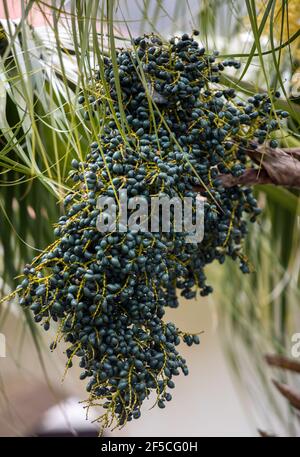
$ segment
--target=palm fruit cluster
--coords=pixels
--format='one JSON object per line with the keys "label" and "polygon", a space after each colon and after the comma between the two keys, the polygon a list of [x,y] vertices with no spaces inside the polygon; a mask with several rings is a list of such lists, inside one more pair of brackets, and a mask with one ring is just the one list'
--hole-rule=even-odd
{"label": "palm fruit cluster", "polygon": [[[239,63],[233,60],[218,61],[218,53],[208,54],[192,36],[185,34],[163,43],[155,34],[134,39],[131,49],[117,50],[117,75],[112,60],[105,57],[95,76],[97,91],[80,97],[79,102],[88,123],[91,115],[99,122],[99,132],[91,140],[91,146],[84,161],[73,160],[70,176],[75,184],[64,199],[65,213],[55,226],[56,241],[24,268],[24,278],[17,291],[21,305],[33,311],[35,320],[48,329],[53,321],[58,323],[58,332],[52,350],[62,338],[69,344],[67,351],[67,367],[71,367],[74,356],[80,357],[79,364],[82,369],[81,379],[87,379],[88,405],[102,404],[107,411],[99,419],[104,427],[114,423],[118,426],[140,416],[142,402],[154,392],[155,403],[162,409],[172,397],[170,391],[174,386],[174,378],[181,373],[188,374],[186,362],[176,349],[182,340],[189,345],[199,342],[199,337],[181,331],[174,324],[163,321],[165,307],[178,307],[177,290],[187,299],[209,294],[213,289],[206,283],[205,266],[215,260],[223,263],[227,256],[238,261],[243,272],[250,271],[247,262],[240,249],[247,230],[246,220],[255,221],[260,210],[250,188],[236,186],[224,189],[219,178],[221,174],[241,175],[246,168],[254,166],[249,159],[247,151],[268,139],[286,113],[273,108],[273,101],[267,95],[259,94],[241,102],[234,90],[220,85],[220,72],[230,65],[238,69]],[[186,242],[187,233],[175,231],[172,225],[170,233],[156,232],[113,231],[101,234],[97,229],[97,219],[100,212],[96,200],[101,196],[115,196],[118,189],[127,189],[128,198],[141,195],[150,201],[151,196],[164,195],[196,198],[200,189],[204,204],[204,240],[197,245]],[[106,118],[105,126],[100,122],[104,111]]]}

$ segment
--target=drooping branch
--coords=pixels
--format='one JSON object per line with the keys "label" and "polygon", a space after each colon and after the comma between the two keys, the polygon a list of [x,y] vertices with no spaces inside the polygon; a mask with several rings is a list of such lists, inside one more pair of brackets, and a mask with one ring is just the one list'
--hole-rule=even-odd
{"label": "drooping branch", "polygon": [[300,362],[294,359],[291,359],[281,355],[277,354],[267,354],[265,357],[266,361],[270,367],[282,368],[300,374]]}
{"label": "drooping branch", "polygon": [[[300,362],[297,361],[278,354],[268,354],[264,357],[269,366],[279,368],[290,371],[293,373],[300,373]],[[300,394],[293,388],[286,384],[277,381],[273,379],[273,384],[282,395],[287,399],[289,403],[295,410],[300,411]],[[258,430],[260,436],[265,437],[270,437],[277,436],[261,430]]]}
{"label": "drooping branch", "polygon": [[[218,176],[218,180],[220,180],[224,187],[232,187],[236,185],[243,185],[250,186],[258,184],[271,184],[279,186],[295,188],[300,189],[300,148],[279,148],[273,149],[267,145],[257,146],[256,149],[248,149],[248,155],[257,166],[256,168],[247,169],[242,176],[237,177],[227,174],[222,174]],[[203,190],[199,185],[199,191]]]}
{"label": "drooping branch", "polygon": [[[279,148],[273,149],[267,145],[263,145],[249,152],[249,155],[256,164],[260,167],[255,177],[259,180],[260,175],[263,171],[262,177],[263,183],[269,183],[285,187],[300,188],[300,148],[291,148],[283,149]],[[256,180],[252,183],[255,184]]]}

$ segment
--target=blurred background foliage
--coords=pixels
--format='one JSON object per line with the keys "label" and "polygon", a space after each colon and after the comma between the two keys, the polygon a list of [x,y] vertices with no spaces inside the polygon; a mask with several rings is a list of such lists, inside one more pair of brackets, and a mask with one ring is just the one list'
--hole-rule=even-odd
{"label": "blurred background foliage", "polygon": [[[98,0],[72,1],[56,0],[12,2],[5,0],[0,8],[0,159],[0,275],[2,293],[14,286],[16,277],[26,263],[53,239],[52,225],[63,210],[60,203],[69,184],[67,179],[70,160],[85,157],[90,136],[96,135],[98,127],[92,121],[89,127],[84,124],[82,112],[76,100],[80,93],[91,94],[98,87],[87,87],[104,54],[114,56],[116,47],[126,47],[131,36],[151,32],[162,33],[164,37],[195,29],[200,31],[199,40],[210,51],[218,48],[221,56],[234,57],[242,62],[241,70],[224,74],[223,84],[235,87],[243,100],[258,91],[280,90],[281,96],[277,106],[289,111],[290,117],[277,136],[281,146],[300,147],[300,4],[298,0]],[[212,298],[216,304],[218,325],[227,355],[245,390],[253,400],[253,413],[263,414],[271,430],[274,425],[271,418],[276,416],[286,433],[295,435],[298,423],[292,408],[286,407],[276,396],[269,381],[270,374],[263,357],[268,351],[290,355],[292,334],[300,330],[299,270],[300,266],[299,229],[299,191],[260,185],[255,191],[263,211],[260,223],[251,228],[244,248],[254,269],[250,275],[242,275],[237,265],[227,260],[225,266],[212,265],[207,273],[216,290]],[[31,323],[30,316],[24,318],[38,348],[38,330]],[[4,322],[13,304],[4,304],[0,310],[0,326]],[[23,319],[22,312],[15,307],[15,312]],[[262,402],[255,401],[258,395]]]}

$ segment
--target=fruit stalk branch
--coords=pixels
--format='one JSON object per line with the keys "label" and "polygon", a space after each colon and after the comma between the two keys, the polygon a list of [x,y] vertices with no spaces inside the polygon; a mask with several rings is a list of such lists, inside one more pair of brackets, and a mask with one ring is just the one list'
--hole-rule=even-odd
{"label": "fruit stalk branch", "polygon": [[257,149],[249,149],[248,154],[254,163],[258,165],[258,168],[253,168],[247,169],[240,177],[235,177],[229,174],[222,174],[218,176],[218,180],[220,180],[223,186],[227,188],[237,185],[241,185],[250,186],[258,184],[271,184],[279,186],[295,188],[300,189],[300,148],[279,148],[273,149],[267,145],[257,146]]}

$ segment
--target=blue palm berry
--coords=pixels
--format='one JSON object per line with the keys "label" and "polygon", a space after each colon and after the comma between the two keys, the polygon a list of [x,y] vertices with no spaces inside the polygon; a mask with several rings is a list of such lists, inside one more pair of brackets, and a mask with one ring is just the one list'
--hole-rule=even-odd
{"label": "blue palm berry", "polygon": [[271,140],[270,143],[270,147],[275,149],[276,148],[278,147],[278,142],[275,140]]}
{"label": "blue palm berry", "polygon": [[159,401],[158,399],[158,407],[162,409],[165,408],[166,405],[165,405],[164,401],[160,399]]}

